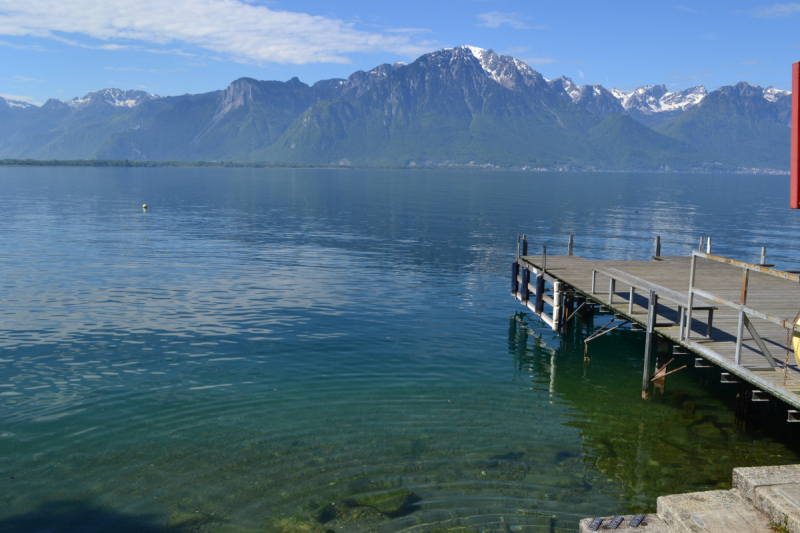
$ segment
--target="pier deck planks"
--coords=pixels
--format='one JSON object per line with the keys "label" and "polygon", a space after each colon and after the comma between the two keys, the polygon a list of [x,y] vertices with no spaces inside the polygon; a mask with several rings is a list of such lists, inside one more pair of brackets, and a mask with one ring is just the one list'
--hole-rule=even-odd
{"label": "pier deck planks", "polygon": [[[800,374],[791,351],[785,384],[783,365],[786,357],[787,331],[781,327],[761,319],[751,318],[752,323],[778,364],[778,370],[766,369],[769,365],[745,327],[744,332],[741,365],[735,366],[735,353],[738,318],[738,310],[720,304],[714,314],[711,339],[705,339],[707,312],[701,311],[693,313],[691,342],[680,341],[678,326],[656,327],[657,333],[716,363],[738,377],[800,409]],[[612,304],[608,303],[609,278],[597,273],[595,293],[591,294],[592,269],[605,269],[614,268],[672,290],[688,295],[691,257],[663,257],[659,260],[639,261],[616,260],[612,261],[588,260],[578,256],[548,255],[546,259],[546,273],[615,312],[645,327],[647,316],[647,295],[637,292],[632,315],[628,315],[629,285],[617,280]],[[792,321],[800,310],[800,284],[760,273],[751,271],[748,285],[747,306]],[[695,287],[738,303],[741,297],[742,268],[697,257]],[[657,323],[677,322],[677,308],[673,303],[660,300]],[[542,255],[528,255],[521,258],[521,265],[527,263],[540,269],[542,264]],[[722,360],[716,360],[701,351],[705,347],[720,355]]]}

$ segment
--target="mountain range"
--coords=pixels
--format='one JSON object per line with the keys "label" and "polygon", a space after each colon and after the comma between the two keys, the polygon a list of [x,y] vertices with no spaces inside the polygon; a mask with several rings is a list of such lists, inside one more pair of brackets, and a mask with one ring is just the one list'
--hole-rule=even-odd
{"label": "mountain range", "polygon": [[579,85],[564,76],[550,81],[518,59],[471,46],[461,46],[423,55],[411,63],[383,64],[367,72],[358,71],[346,79],[323,80],[309,86],[295,78],[285,82],[240,78],[224,89],[202,94],[165,97],[134,90],[105,89],[66,101],[51,99],[40,107],[0,97],[0,159],[118,159],[164,161],[222,161],[312,165],[416,166],[467,165],[540,168],[707,170],[717,168],[788,169],[789,162],[791,96],[788,92],[741,83],[708,92],[702,85],[671,93],[664,85],[643,86],[630,93],[600,85]]}

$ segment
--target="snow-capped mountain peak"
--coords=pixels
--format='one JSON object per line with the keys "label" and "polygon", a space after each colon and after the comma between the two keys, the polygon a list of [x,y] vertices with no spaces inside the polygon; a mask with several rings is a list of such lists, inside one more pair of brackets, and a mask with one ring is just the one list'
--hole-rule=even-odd
{"label": "snow-capped mountain peak", "polygon": [[770,102],[774,102],[783,97],[791,94],[790,91],[779,90],[774,88],[773,86],[768,86],[764,91],[764,98]]}
{"label": "snow-capped mountain peak", "polygon": [[83,97],[78,97],[65,101],[67,105],[73,108],[77,108],[88,102],[99,100],[116,107],[134,107],[144,102],[161,98],[161,96],[144,92],[139,90],[123,90],[115,88],[108,88],[98,91],[89,93]]}
{"label": "snow-capped mountain peak", "polygon": [[521,81],[526,85],[530,86],[545,82],[544,78],[537,72],[532,69],[525,63],[511,56],[500,55],[491,50],[484,49],[477,47],[466,45],[467,46],[458,47],[472,54],[480,63],[487,76],[509,89],[513,90],[518,82]]}
{"label": "snow-capped mountain peak", "polygon": [[640,87],[630,94],[615,88],[610,90],[611,94],[615,96],[626,110],[633,110],[648,114],[658,113],[668,111],[684,111],[698,105],[707,94],[707,90],[702,86],[696,86],[672,93],[668,91],[665,85],[648,85]]}

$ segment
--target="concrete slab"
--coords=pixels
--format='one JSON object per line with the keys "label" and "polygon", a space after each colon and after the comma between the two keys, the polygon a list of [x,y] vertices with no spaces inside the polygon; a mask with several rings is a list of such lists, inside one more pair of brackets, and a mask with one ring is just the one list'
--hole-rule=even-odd
{"label": "concrete slab", "polygon": [[762,486],[781,485],[796,483],[800,483],[800,465],[782,465],[780,466],[757,467],[735,468],[733,471],[733,486],[740,491],[743,497],[752,503],[755,502],[755,489]]}
{"label": "concrete slab", "polygon": [[[613,516],[605,517],[600,527],[597,531],[612,531],[630,533],[671,533],[671,529],[658,515],[652,514],[648,514],[637,528],[628,527],[628,525],[635,515],[624,515],[624,520],[620,526],[615,530],[610,529],[608,526],[614,518]],[[581,519],[579,526],[579,533],[593,533],[588,527],[592,523],[592,518]]]}
{"label": "concrete slab", "polygon": [[752,505],[739,495],[738,491],[734,489],[729,491],[710,491],[659,497],[657,501],[658,513],[661,519],[670,525],[674,533],[728,533],[732,532],[773,533],[769,525],[769,520]]}
{"label": "concrete slab", "polygon": [[782,525],[786,525],[788,530],[793,533],[800,532],[800,484],[794,483],[793,484],[777,485],[756,488],[756,507],[772,521]]}

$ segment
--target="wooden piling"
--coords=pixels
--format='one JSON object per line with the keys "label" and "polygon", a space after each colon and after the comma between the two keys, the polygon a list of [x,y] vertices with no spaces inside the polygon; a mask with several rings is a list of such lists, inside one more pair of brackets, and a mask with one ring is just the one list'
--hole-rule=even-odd
{"label": "wooden piling", "polygon": [[[669,354],[670,342],[665,338],[659,336],[657,344],[656,367],[656,371],[666,365],[669,360]],[[655,394],[659,395],[663,395],[665,391],[666,379],[666,375],[653,381]]]}
{"label": "wooden piling", "polygon": [[572,256],[573,254],[573,247],[574,241],[572,233],[569,237],[568,246],[568,256]]}

